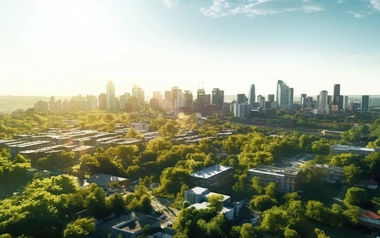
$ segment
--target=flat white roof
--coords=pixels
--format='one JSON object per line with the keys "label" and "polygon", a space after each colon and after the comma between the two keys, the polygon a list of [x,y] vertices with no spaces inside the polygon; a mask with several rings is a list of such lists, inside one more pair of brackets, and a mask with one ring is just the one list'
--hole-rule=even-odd
{"label": "flat white roof", "polygon": [[371,152],[375,152],[375,149],[360,147],[351,146],[347,145],[335,145],[331,147],[333,148],[332,149],[336,151],[347,151],[345,152],[356,151]]}
{"label": "flat white roof", "polygon": [[279,172],[281,171],[276,172],[268,170],[261,170],[255,169],[251,169],[247,171],[249,172],[261,174],[271,175],[279,177],[284,177],[285,175],[285,173],[283,172]]}
{"label": "flat white roof", "polygon": [[202,178],[206,179],[214,176],[228,170],[232,169],[232,167],[231,166],[215,165],[210,167],[209,167],[191,174],[189,175],[192,177]]}
{"label": "flat white roof", "polygon": [[208,190],[207,188],[197,187],[193,187],[195,188],[190,189],[194,194],[201,195],[205,192],[209,191]]}

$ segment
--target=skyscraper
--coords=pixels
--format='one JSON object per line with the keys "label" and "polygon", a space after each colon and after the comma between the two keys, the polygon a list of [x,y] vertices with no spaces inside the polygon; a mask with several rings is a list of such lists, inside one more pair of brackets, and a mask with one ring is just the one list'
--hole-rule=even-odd
{"label": "skyscraper", "polygon": [[275,98],[275,95],[273,94],[269,94],[268,97],[267,101],[271,103],[274,102]]}
{"label": "skyscraper", "polygon": [[289,97],[294,94],[294,90],[291,88],[290,90],[289,88],[282,80],[278,80],[277,87],[277,93],[276,97],[278,108],[278,109],[282,109],[289,110],[290,100],[292,104],[293,102],[293,95],[290,99]]}
{"label": "skyscraper", "polygon": [[344,109],[349,109],[349,103],[348,96],[345,96],[344,99]]}
{"label": "skyscraper", "polygon": [[288,90],[289,94],[288,99],[288,105],[291,106],[293,104],[294,100],[294,88],[289,88]]}
{"label": "skyscraper", "polygon": [[246,103],[246,98],[245,94],[237,94],[237,103],[239,104]]}
{"label": "skyscraper", "polygon": [[255,92],[255,85],[253,84],[251,84],[249,95],[249,103],[251,107],[254,107],[255,101],[256,100],[255,97],[256,97]]}
{"label": "skyscraper", "polygon": [[367,112],[369,109],[369,96],[367,95],[363,95],[362,97],[361,110],[365,112]]}
{"label": "skyscraper", "polygon": [[140,107],[144,107],[145,105],[145,97],[144,90],[138,86],[136,85],[134,85],[132,89],[132,97],[133,97],[137,98],[138,102],[138,104]]}
{"label": "skyscraper", "polygon": [[115,90],[115,87],[112,81],[109,81],[106,88],[106,106],[107,110],[114,111],[116,110]]}
{"label": "skyscraper", "polygon": [[185,105],[183,106],[188,107],[192,107],[193,105],[193,96],[191,91],[189,90],[185,90],[184,93],[184,103]]}
{"label": "skyscraper", "polygon": [[337,105],[339,104],[340,88],[340,84],[334,84],[334,88],[332,102],[333,105]]}
{"label": "skyscraper", "polygon": [[307,98],[307,94],[301,94],[300,99],[300,103],[301,109],[305,109],[307,106],[306,107],[307,101],[306,103]]}
{"label": "skyscraper", "polygon": [[324,90],[320,92],[319,97],[319,114],[327,114],[329,110],[328,99],[328,91]]}
{"label": "skyscraper", "polygon": [[213,104],[217,105],[217,109],[220,110],[222,110],[223,105],[224,101],[224,91],[219,89],[220,88],[214,88],[212,91],[212,104]]}

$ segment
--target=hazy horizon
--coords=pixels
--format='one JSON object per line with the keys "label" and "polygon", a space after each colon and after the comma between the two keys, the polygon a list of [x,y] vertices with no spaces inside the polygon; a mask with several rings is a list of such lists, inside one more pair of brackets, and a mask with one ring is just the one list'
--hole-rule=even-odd
{"label": "hazy horizon", "polygon": [[72,1],[13,0],[0,2],[0,30],[5,37],[0,37],[0,77],[7,87],[0,87],[0,95],[30,95],[53,96],[97,94],[104,92],[108,81],[113,80],[118,95],[130,91],[135,84],[143,88],[147,97],[154,91],[165,91],[174,86],[195,92],[202,84],[208,93],[215,87],[224,90],[226,95],[248,92],[250,84],[256,84],[256,94],[275,94],[277,80],[281,79],[294,89],[295,96],[304,93],[316,95],[322,90],[333,91],[333,84],[341,84],[341,95],[379,94],[377,87],[373,87],[380,79],[380,27],[380,0],[361,1],[301,0],[297,1],[255,0],[228,1],[224,0],[202,1],[163,0],[146,2],[140,0],[118,1]]}

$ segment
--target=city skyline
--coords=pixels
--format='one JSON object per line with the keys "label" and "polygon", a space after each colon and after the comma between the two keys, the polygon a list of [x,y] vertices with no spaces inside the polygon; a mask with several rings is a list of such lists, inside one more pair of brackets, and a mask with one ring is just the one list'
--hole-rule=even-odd
{"label": "city skyline", "polygon": [[54,2],[17,0],[0,2],[0,31],[7,36],[0,39],[0,78],[6,82],[6,87],[0,87],[0,95],[15,95],[64,96],[81,94],[98,94],[106,81],[112,81],[117,85],[116,94],[121,95],[137,83],[145,92],[162,91],[175,85],[195,92],[201,85],[209,92],[215,87],[223,89],[225,95],[248,94],[248,85],[255,84],[257,93],[264,95],[274,93],[273,88],[277,80],[282,80],[293,87],[297,97],[302,93],[318,95],[321,90],[331,91],[331,82],[343,85],[341,95],[373,95],[380,94],[375,87],[361,87],[359,92],[357,85],[372,85],[379,80],[380,46],[378,42],[380,35],[378,24],[380,20],[380,0],[356,1],[301,0],[284,2],[275,0],[237,1],[214,0],[201,2],[164,0],[152,2],[148,5],[141,1],[60,1]]}

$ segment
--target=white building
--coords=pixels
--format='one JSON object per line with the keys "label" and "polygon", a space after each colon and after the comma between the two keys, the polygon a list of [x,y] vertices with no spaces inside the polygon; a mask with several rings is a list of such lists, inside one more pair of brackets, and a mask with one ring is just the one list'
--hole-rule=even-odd
{"label": "white building", "polygon": [[319,102],[318,109],[319,114],[324,114],[322,115],[328,114],[329,110],[328,99],[328,91],[324,90],[322,90],[319,95]]}
{"label": "white building", "polygon": [[225,195],[221,194],[215,193],[210,192],[207,188],[197,187],[195,187],[184,192],[184,200],[190,202],[191,204],[200,203],[207,201],[208,201],[208,197],[212,195],[219,195],[223,196],[223,198],[222,202],[230,202],[230,196]]}
{"label": "white building", "polygon": [[248,117],[250,110],[250,105],[241,103],[236,103],[233,105],[233,109],[234,117],[243,118],[244,118]]}
{"label": "white building", "polygon": [[353,146],[345,145],[333,145],[331,148],[331,152],[332,154],[349,153],[365,156],[374,152],[379,152],[380,150],[379,148],[372,149],[372,148],[357,147]]}
{"label": "white building", "polygon": [[106,104],[107,110],[113,111],[116,110],[116,104],[115,91],[115,87],[112,81],[109,81],[106,88]]}
{"label": "white building", "polygon": [[267,186],[268,184],[272,182],[276,183],[278,189],[282,192],[294,192],[300,189],[301,181],[302,180],[301,175],[301,169],[297,168],[280,168],[269,166],[261,166],[256,168],[248,170],[248,178],[250,182],[254,177],[258,177],[260,182],[263,186]]}

